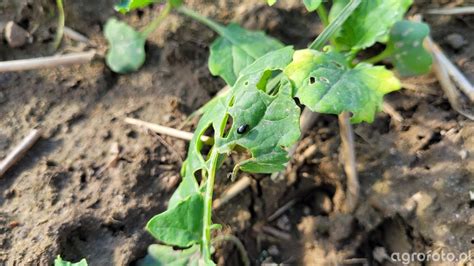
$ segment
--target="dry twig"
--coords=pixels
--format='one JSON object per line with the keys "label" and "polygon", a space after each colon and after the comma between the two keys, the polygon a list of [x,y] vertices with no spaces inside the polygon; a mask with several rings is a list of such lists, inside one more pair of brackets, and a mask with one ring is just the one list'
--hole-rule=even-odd
{"label": "dry twig", "polygon": [[90,40],[87,37],[80,33],[66,26],[64,28],[64,32],[63,32],[65,36],[75,41],[84,43],[86,44],[90,44]]}
{"label": "dry twig", "polygon": [[[153,131],[157,133],[162,134],[181,139],[190,141],[193,137],[193,133],[188,132],[156,124],[143,121],[138,119],[130,118],[125,118],[124,120],[126,123],[138,126],[144,127]],[[200,140],[207,144],[211,144],[213,143],[213,139],[207,136],[202,136]]]}
{"label": "dry twig", "polygon": [[220,208],[220,207],[228,202],[243,191],[244,190],[250,186],[252,182],[252,178],[248,176],[242,176],[238,181],[234,183],[218,198],[214,200],[213,205],[213,209],[215,210]]}
{"label": "dry twig", "polygon": [[338,116],[339,120],[340,132],[342,143],[341,142],[342,148],[342,158],[344,162],[344,168],[347,178],[347,186],[346,197],[345,212],[352,212],[356,208],[358,201],[359,197],[360,189],[356,167],[356,159],[354,143],[354,136],[351,123],[350,125],[350,113],[344,112]]}
{"label": "dry twig", "polygon": [[47,68],[77,64],[81,64],[88,63],[92,60],[96,53],[94,50],[86,52],[74,53],[63,55],[37,58],[31,59],[27,59],[7,61],[0,62],[0,73],[4,72],[21,71]]}
{"label": "dry twig", "polygon": [[38,129],[33,129],[7,156],[1,163],[0,161],[0,177],[4,175],[9,168],[10,168],[22,158],[24,154],[28,151],[41,136],[42,132]]}
{"label": "dry twig", "polygon": [[474,14],[474,6],[468,6],[466,7],[444,8],[440,9],[431,9],[427,11],[426,10],[426,14],[439,15],[461,15]]}

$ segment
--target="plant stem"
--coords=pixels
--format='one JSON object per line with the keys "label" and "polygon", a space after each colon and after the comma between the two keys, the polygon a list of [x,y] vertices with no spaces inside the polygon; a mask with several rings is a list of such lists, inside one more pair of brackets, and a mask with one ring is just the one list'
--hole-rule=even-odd
{"label": "plant stem", "polygon": [[63,35],[65,23],[65,16],[63,4],[62,0],[56,0],[56,2],[58,10],[58,23],[55,37],[53,45],[53,49],[56,50],[57,50],[61,42]]}
{"label": "plant stem", "polygon": [[330,23],[327,28],[325,28],[323,32],[310,44],[308,48],[316,50],[321,50],[326,43],[331,37],[341,26],[354,11],[358,7],[362,0],[351,0],[349,4],[347,4],[335,20]]}
{"label": "plant stem", "polygon": [[153,32],[157,29],[164,19],[168,16],[172,9],[172,8],[171,4],[167,3],[164,7],[163,9],[154,20],[141,31],[141,34],[146,38]]}
{"label": "plant stem", "polygon": [[329,24],[329,20],[327,11],[323,3],[322,2],[318,8],[317,7],[317,12],[319,16],[324,27],[327,27]]}
{"label": "plant stem", "polygon": [[210,28],[220,35],[225,37],[226,33],[224,31],[224,27],[218,23],[194,11],[183,6],[182,6],[178,8],[177,7],[178,13],[179,12],[185,15],[202,23]]}
{"label": "plant stem", "polygon": [[392,55],[392,50],[387,47],[386,49],[379,54],[363,61],[363,62],[373,64],[377,63],[387,58]]}
{"label": "plant stem", "polygon": [[210,168],[208,172],[208,177],[206,181],[206,188],[205,193],[203,225],[202,246],[202,254],[206,260],[211,258],[211,232],[212,218],[211,220],[212,212],[212,204],[213,190],[219,154],[214,147],[211,152],[210,159]]}

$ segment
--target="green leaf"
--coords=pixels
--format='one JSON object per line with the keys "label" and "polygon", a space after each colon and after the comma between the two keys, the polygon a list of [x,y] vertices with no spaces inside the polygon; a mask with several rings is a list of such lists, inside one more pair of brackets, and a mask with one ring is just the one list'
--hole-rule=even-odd
{"label": "green leaf", "polygon": [[267,0],[268,5],[272,6],[273,5],[278,1],[276,0]]}
{"label": "green leaf", "polygon": [[[331,114],[339,114],[346,111],[354,113],[351,119],[351,123],[370,122],[374,120],[375,113],[380,110],[383,100],[383,96],[387,93],[401,89],[400,83],[393,73],[382,66],[374,66],[367,64],[359,64],[354,69],[350,69],[346,62],[343,55],[335,52],[324,53],[313,50],[301,50],[294,53],[294,60],[285,70],[285,72],[295,84],[296,90],[296,95],[303,104],[315,112]],[[301,74],[299,69],[302,69]]]}
{"label": "green leaf", "polygon": [[142,261],[137,264],[141,266],[198,266],[201,256],[200,251],[198,245],[194,245],[187,249],[180,250],[176,250],[171,247],[157,244],[153,244],[148,247],[148,254]]}
{"label": "green leaf", "polygon": [[[226,137],[216,137],[215,145],[219,153],[230,153],[237,146],[248,149],[252,157],[237,164],[242,170],[257,173],[271,173],[284,169],[284,165],[288,160],[285,148],[290,146],[297,141],[300,135],[299,124],[300,109],[294,101],[292,95],[292,87],[290,81],[283,75],[279,77],[278,91],[276,95],[268,95],[266,84],[270,78],[273,71],[282,71],[291,61],[293,50],[291,46],[267,54],[260,58],[241,72],[240,76],[227,99],[228,114],[234,119]],[[237,129],[243,125],[247,125],[248,129],[242,135]]]}
{"label": "green leaf", "polygon": [[314,11],[321,5],[322,1],[323,0],[303,0],[305,6],[307,10],[311,12]]}
{"label": "green leaf", "polygon": [[119,2],[115,7],[116,10],[122,13],[126,13],[131,11],[135,9],[142,8],[154,3],[158,2],[160,0],[123,0]]}
{"label": "green leaf", "polygon": [[[342,26],[335,38],[335,45],[341,50],[350,50],[357,51],[371,46],[376,42],[386,42],[388,38],[388,34],[391,27],[398,21],[402,19],[404,14],[412,3],[413,0],[364,0]],[[329,22],[334,21],[349,0],[335,0],[331,9],[329,16]]]}
{"label": "green leaf", "polygon": [[65,261],[58,255],[55,260],[54,262],[54,266],[88,266],[87,261],[84,259],[83,259],[76,263],[72,263],[67,261]]}
{"label": "green leaf", "polygon": [[430,53],[425,50],[423,46],[423,41],[429,34],[429,26],[424,23],[420,23],[403,20],[396,23],[390,32],[390,37],[386,48],[393,52],[392,53],[391,60],[399,73],[403,76],[407,76],[424,74],[430,71],[432,60]]}
{"label": "green leaf", "polygon": [[145,60],[145,49],[144,49],[146,38],[141,34],[125,23],[112,18],[107,21],[105,28],[105,36],[109,43],[109,49],[106,56],[106,63],[114,72],[121,73],[129,73],[138,70],[143,64]]}
{"label": "green leaf", "polygon": [[283,44],[277,40],[268,36],[264,33],[259,31],[250,31],[242,28],[236,24],[231,24],[226,27],[221,26],[219,32],[221,36],[214,41],[210,48],[210,55],[208,64],[210,71],[213,75],[221,76],[229,85],[233,85],[236,81],[240,71],[252,63],[258,58],[272,51],[283,48]]}
{"label": "green leaf", "polygon": [[200,242],[203,228],[204,202],[203,196],[199,193],[197,193],[186,198],[178,203],[175,207],[155,216],[147,223],[146,228],[154,237],[165,244],[181,247],[187,247]]}

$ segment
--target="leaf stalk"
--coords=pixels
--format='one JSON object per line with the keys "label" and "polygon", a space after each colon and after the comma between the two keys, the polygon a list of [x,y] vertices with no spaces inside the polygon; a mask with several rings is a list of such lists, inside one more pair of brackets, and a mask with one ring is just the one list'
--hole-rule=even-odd
{"label": "leaf stalk", "polygon": [[178,8],[177,7],[177,11],[207,26],[213,30],[217,33],[222,36],[225,36],[226,34],[224,27],[218,23],[190,9],[183,6],[182,6]]}
{"label": "leaf stalk", "polygon": [[146,38],[159,27],[159,26],[169,14],[171,12],[172,8],[171,4],[168,1],[164,7],[162,11],[160,11],[160,12],[156,18],[141,31],[141,34]]}
{"label": "leaf stalk", "polygon": [[214,147],[211,152],[210,159],[210,167],[208,172],[208,176],[206,182],[205,196],[204,203],[203,231],[202,238],[202,253],[205,260],[210,260],[211,256],[211,234],[212,218],[211,220],[212,212],[212,203],[213,191],[218,161],[219,154]]}
{"label": "leaf stalk", "polygon": [[308,48],[316,50],[322,49],[326,43],[332,36],[338,30],[339,30],[342,25],[361,3],[361,0],[351,0],[349,4],[347,4],[336,19],[329,24],[327,28],[325,28],[323,32],[310,44]]}
{"label": "leaf stalk", "polygon": [[56,2],[58,10],[58,23],[55,38],[53,44],[53,49],[56,50],[57,50],[61,42],[63,36],[65,23],[65,16],[63,4],[62,0],[56,0]]}

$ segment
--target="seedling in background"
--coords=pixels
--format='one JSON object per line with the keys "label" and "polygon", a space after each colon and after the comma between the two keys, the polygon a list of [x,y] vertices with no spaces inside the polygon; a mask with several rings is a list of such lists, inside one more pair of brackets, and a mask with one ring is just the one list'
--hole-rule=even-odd
{"label": "seedling in background", "polygon": [[64,260],[59,256],[58,255],[54,262],[54,266],[88,266],[88,265],[85,259],[83,259],[76,263],[72,263]]}
{"label": "seedling in background", "polygon": [[[288,160],[287,148],[294,144],[300,137],[299,120],[301,111],[294,98],[314,112],[330,114],[352,113],[351,123],[373,122],[376,113],[380,111],[384,94],[401,89],[400,83],[393,72],[382,66],[372,65],[382,60],[390,60],[401,75],[425,74],[430,68],[431,59],[421,44],[429,32],[426,24],[403,21],[403,17],[413,0],[335,0],[329,13],[320,1],[305,0],[304,4],[310,12],[316,10],[327,27],[307,49],[296,50],[261,32],[248,31],[235,24],[224,26],[176,3],[168,2],[156,20],[160,20],[173,9],[206,25],[220,35],[210,46],[209,68],[212,74],[222,77],[231,88],[229,92],[212,100],[202,110],[202,117],[196,128],[181,172],[183,179],[171,198],[166,211],[153,217],[148,223],[146,229],[165,246],[156,244],[149,247],[149,255],[142,261],[143,265],[196,265],[200,264],[213,265],[211,247],[211,230],[220,228],[211,220],[213,188],[217,170],[232,151],[246,149],[250,157],[235,164],[234,175],[239,170],[252,173],[272,173],[283,170]],[[107,61],[113,70],[122,73],[138,69],[143,62],[145,55],[143,48],[146,37],[152,30],[138,33],[124,23],[113,20],[107,23],[105,31],[111,45]],[[362,62],[357,57],[359,52],[377,43],[386,44],[386,49],[379,55]],[[152,2],[130,0],[118,5],[118,9],[123,12],[146,6]],[[204,143],[200,140],[204,133],[211,129],[213,133],[214,142],[208,153],[202,155]],[[199,184],[196,178],[199,172],[202,179]],[[268,4],[274,4],[277,0],[268,0]],[[331,45],[322,48],[330,39]],[[168,246],[178,247],[182,250],[176,250]]]}

